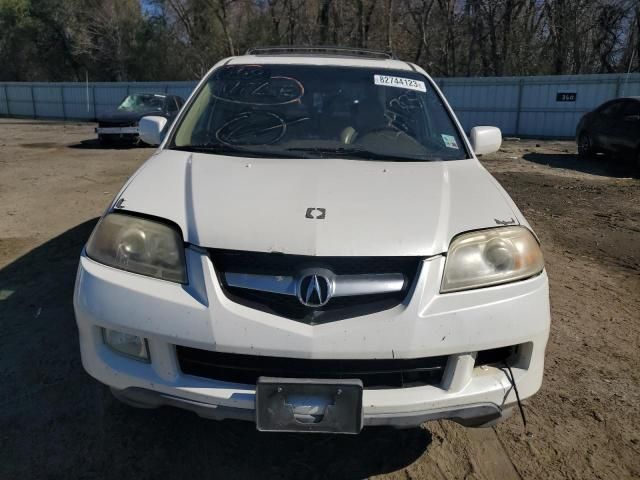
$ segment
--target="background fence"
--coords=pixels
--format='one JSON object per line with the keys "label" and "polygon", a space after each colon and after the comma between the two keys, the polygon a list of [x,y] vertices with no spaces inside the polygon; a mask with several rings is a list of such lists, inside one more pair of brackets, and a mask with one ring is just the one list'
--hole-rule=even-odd
{"label": "background fence", "polygon": [[112,83],[99,82],[89,83],[52,83],[36,82],[32,83],[0,82],[0,116],[52,119],[75,120],[87,120],[92,121],[101,115],[118,106],[124,97],[130,93],[143,92],[166,93],[178,95],[186,99],[198,82],[134,82]]}
{"label": "background fence", "polygon": [[[640,74],[620,74],[514,77],[461,78],[448,78],[436,79],[467,131],[475,125],[492,125],[500,127],[504,135],[538,137],[572,137],[575,133],[575,126],[582,115],[607,100],[621,96],[640,95]],[[127,94],[138,92],[162,92],[179,95],[186,98],[198,82],[186,82],[72,83],[26,83],[0,82],[0,116],[74,120],[92,120],[118,105]]]}
{"label": "background fence", "polygon": [[540,137],[574,137],[577,123],[583,114],[593,109],[605,101],[622,96],[640,95],[640,74],[604,74],[596,75],[467,78],[454,78],[438,79],[437,81],[467,131],[475,125],[491,125],[499,127],[505,135]]}

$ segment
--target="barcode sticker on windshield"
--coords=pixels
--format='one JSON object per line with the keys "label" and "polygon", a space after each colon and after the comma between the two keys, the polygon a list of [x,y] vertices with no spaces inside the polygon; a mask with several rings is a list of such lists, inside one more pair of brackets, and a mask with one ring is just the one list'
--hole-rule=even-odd
{"label": "barcode sticker on windshield", "polygon": [[424,82],[422,81],[406,78],[392,76],[382,75],[374,75],[374,83],[377,85],[400,88],[408,89],[417,91],[426,92],[426,87]]}

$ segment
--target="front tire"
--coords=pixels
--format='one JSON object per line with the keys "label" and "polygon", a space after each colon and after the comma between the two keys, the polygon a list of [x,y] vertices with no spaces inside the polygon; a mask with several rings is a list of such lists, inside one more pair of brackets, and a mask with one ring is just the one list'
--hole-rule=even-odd
{"label": "front tire", "polygon": [[578,155],[584,158],[588,158],[592,157],[594,152],[593,149],[593,144],[592,140],[590,136],[587,132],[581,132],[578,138]]}

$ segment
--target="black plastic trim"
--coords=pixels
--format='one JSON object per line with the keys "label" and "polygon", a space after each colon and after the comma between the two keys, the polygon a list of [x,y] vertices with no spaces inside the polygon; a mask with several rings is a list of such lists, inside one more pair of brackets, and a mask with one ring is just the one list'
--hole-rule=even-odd
{"label": "black plastic trim", "polygon": [[260,376],[292,378],[345,379],[361,379],[365,388],[403,388],[427,385],[440,385],[448,357],[440,356],[411,359],[310,359],[236,354],[204,350],[182,346],[176,346],[176,352],[181,371],[185,374],[240,384],[255,385]]}

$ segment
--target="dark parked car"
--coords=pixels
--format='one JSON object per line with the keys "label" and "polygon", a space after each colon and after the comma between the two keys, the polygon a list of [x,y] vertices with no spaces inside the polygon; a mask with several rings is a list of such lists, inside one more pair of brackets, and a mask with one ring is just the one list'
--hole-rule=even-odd
{"label": "dark parked car", "polygon": [[640,166],[640,97],[620,98],[606,102],[593,111],[584,115],[579,122],[576,131],[576,136],[579,155],[587,157],[596,153],[602,153],[615,154],[635,161],[637,166]]}
{"label": "dark parked car", "polygon": [[95,130],[101,143],[106,143],[117,140],[138,141],[138,123],[141,118],[148,115],[161,116],[167,118],[167,125],[171,125],[185,101],[179,96],[153,93],[135,93],[125,97],[119,106],[113,111],[98,117],[98,126]]}

